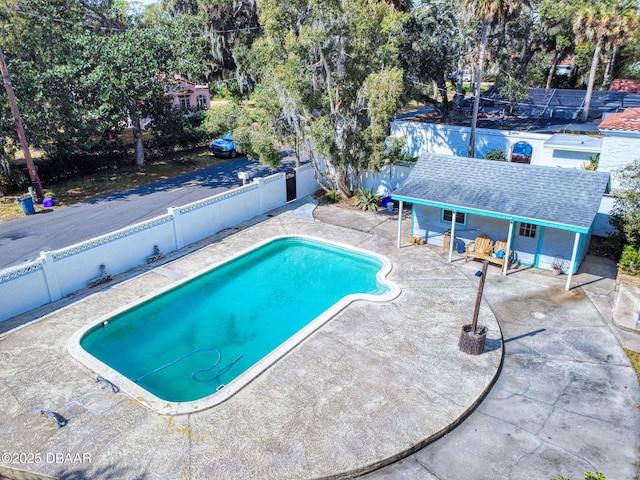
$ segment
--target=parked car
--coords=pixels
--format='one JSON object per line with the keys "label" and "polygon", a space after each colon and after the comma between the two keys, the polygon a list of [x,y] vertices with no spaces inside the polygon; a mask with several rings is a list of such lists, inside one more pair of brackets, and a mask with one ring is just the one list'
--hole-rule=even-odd
{"label": "parked car", "polygon": [[232,132],[227,132],[224,136],[218,139],[211,141],[209,145],[209,149],[214,155],[224,157],[229,157],[234,158],[237,154],[237,148],[238,146],[233,139]]}

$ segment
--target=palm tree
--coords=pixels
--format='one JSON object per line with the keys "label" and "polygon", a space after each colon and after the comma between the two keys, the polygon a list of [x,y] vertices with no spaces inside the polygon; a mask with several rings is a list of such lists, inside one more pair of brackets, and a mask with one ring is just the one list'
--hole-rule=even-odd
{"label": "palm tree", "polygon": [[595,41],[595,48],[591,64],[582,117],[583,122],[588,119],[590,105],[600,56],[605,43],[616,37],[624,37],[635,28],[636,5],[634,0],[603,0],[592,4],[588,4],[580,10],[573,24],[573,28],[577,38],[582,41]]}
{"label": "palm tree", "polygon": [[473,17],[482,23],[482,32],[478,62],[473,113],[472,117],[468,156],[473,158],[475,151],[475,133],[479,108],[480,94],[480,86],[483,75],[487,44],[489,30],[497,25],[502,24],[519,14],[522,3],[517,0],[463,0],[463,4]]}
{"label": "palm tree", "polygon": [[603,87],[611,82],[612,77],[614,70],[615,63],[619,48],[628,38],[630,34],[636,30],[639,22],[638,12],[632,3],[626,2],[621,4],[619,11],[613,16],[617,19],[612,23],[608,41],[609,45],[609,53],[607,56],[606,68],[602,83]]}

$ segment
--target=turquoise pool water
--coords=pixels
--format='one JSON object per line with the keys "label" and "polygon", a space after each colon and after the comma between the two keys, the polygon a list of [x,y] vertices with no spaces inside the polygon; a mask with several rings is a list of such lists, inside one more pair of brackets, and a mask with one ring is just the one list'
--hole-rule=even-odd
{"label": "turquoise pool water", "polygon": [[346,296],[354,294],[383,295],[391,289],[377,278],[384,262],[378,257],[309,238],[287,237],[277,239],[196,277],[161,295],[147,300],[102,322],[83,335],[79,342],[82,348],[108,366],[161,399],[170,402],[186,402],[204,398],[216,392],[262,359],[297,332]]}

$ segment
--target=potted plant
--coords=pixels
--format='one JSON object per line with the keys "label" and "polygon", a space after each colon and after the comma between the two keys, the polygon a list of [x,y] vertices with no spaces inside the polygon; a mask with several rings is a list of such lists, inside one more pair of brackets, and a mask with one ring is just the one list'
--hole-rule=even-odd
{"label": "potted plant", "polygon": [[562,257],[558,256],[556,257],[555,257],[551,264],[552,270],[554,274],[555,275],[559,275],[563,273],[563,268],[564,260]]}

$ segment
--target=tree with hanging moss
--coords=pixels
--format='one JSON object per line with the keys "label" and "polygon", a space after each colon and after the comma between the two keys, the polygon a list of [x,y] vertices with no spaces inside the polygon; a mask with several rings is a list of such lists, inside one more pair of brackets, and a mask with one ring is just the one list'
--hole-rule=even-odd
{"label": "tree with hanging moss", "polygon": [[[461,103],[462,86],[461,69],[463,58],[472,50],[470,23],[465,21],[458,2],[453,0],[445,0],[436,3],[426,0],[416,0],[404,28],[404,43],[401,48],[400,57],[405,76],[406,89],[412,97],[424,101],[433,101],[436,108],[445,120],[450,119],[454,104]],[[459,72],[457,85],[459,94],[455,102],[450,102],[447,92],[447,85],[450,75]],[[438,87],[431,98],[425,91],[430,90],[433,83]]]}
{"label": "tree with hanging moss", "polygon": [[310,156],[319,182],[327,191],[338,190],[344,197],[351,197],[358,186],[352,183],[365,168],[378,168],[384,164],[391,119],[400,107],[403,95],[403,73],[399,66],[399,52],[402,30],[406,16],[390,3],[376,0],[351,0],[326,2],[265,0],[260,4],[259,19],[263,34],[254,43],[241,69],[259,80],[261,94],[255,104],[264,112],[253,127],[259,140],[254,147],[262,162],[264,154],[270,157],[284,139],[295,139],[295,144],[303,146],[304,154]]}

